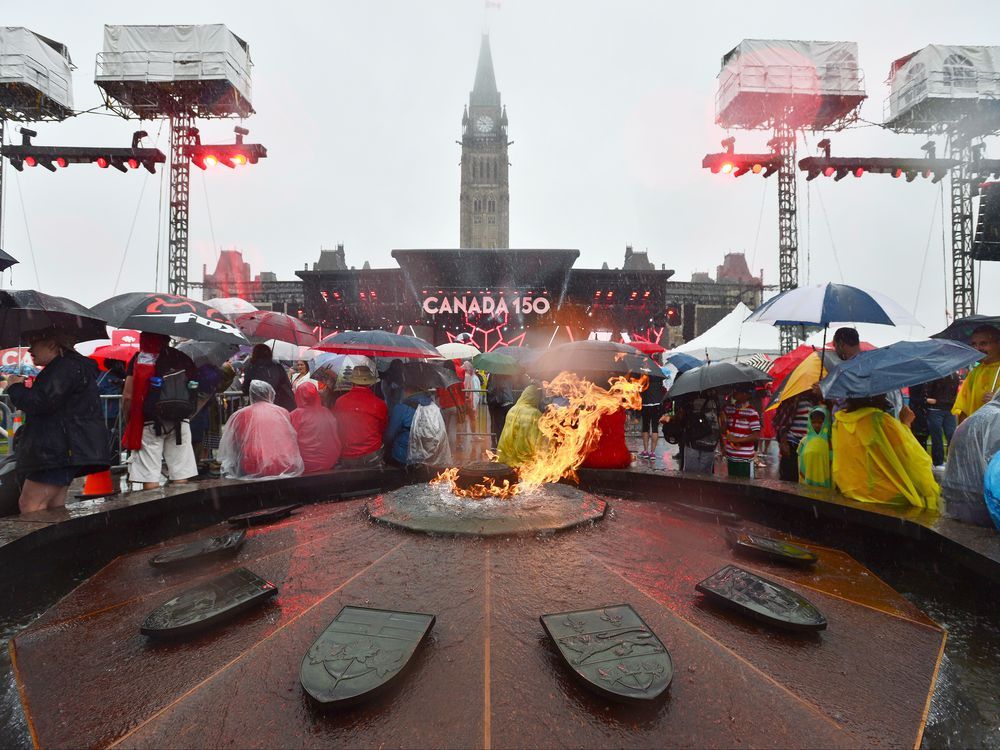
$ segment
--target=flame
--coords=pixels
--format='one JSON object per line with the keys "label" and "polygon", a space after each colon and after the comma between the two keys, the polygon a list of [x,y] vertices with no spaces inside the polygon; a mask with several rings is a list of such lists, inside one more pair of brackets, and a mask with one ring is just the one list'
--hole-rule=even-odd
{"label": "flame", "polygon": [[544,384],[547,393],[567,400],[567,406],[550,406],[539,420],[539,429],[547,443],[531,461],[519,467],[518,472],[522,484],[529,486],[555,482],[565,478],[577,481],[576,470],[583,462],[587,454],[596,446],[601,434],[597,424],[601,417],[623,409],[641,409],[641,392],[646,389],[648,380],[645,375],[638,379],[623,377],[611,378],[609,390],[602,388],[569,372],[562,372],[555,379]]}
{"label": "flame", "polygon": [[[497,497],[510,498],[520,493],[521,489],[519,484],[512,484],[506,479],[499,486],[491,477],[483,477],[480,483],[469,488],[459,487],[456,482],[459,470],[456,466],[440,472],[436,477],[428,482],[432,485],[446,483],[450,484],[450,489],[455,495],[475,499],[481,499],[491,497]],[[495,456],[491,456],[490,460],[495,461]]]}
{"label": "flame", "polygon": [[[597,425],[601,417],[623,408],[633,410],[642,409],[641,393],[647,388],[648,378],[644,375],[638,379],[623,377],[612,378],[607,390],[569,372],[562,372],[554,380],[545,382],[544,387],[548,394],[567,400],[566,406],[550,405],[540,418],[538,426],[545,441],[531,461],[517,468],[519,483],[511,484],[506,480],[498,486],[491,478],[484,477],[483,482],[469,489],[460,488],[456,484],[459,468],[451,468],[444,470],[431,480],[431,484],[448,483],[454,494],[469,498],[512,497],[527,489],[566,478],[577,481],[576,469],[581,465],[589,452],[596,446],[601,434]],[[495,454],[488,452],[489,461],[497,461]]]}

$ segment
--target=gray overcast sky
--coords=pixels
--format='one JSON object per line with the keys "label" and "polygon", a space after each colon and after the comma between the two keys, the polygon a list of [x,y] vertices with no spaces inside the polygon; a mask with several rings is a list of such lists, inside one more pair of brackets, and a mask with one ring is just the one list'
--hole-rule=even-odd
{"label": "gray overcast sky", "polygon": [[[777,281],[777,180],[748,175],[737,180],[700,169],[701,158],[727,134],[712,122],[720,57],[744,38],[856,40],[869,96],[860,115],[880,123],[890,61],[927,44],[1000,44],[1000,4],[993,0],[954,2],[700,2],[505,0],[489,20],[497,80],[511,123],[511,246],[580,248],[579,266],[620,265],[627,241],[686,280],[694,270],[712,271],[728,250],[742,250],[770,284]],[[75,107],[82,111],[102,104],[93,80],[95,56],[102,46],[103,24],[224,23],[251,45],[255,115],[245,123],[270,157],[242,171],[192,169],[190,278],[200,281],[202,262],[213,266],[218,247],[241,249],[255,271],[274,270],[283,279],[317,258],[320,247],[345,242],[350,265],[388,266],[393,247],[457,247],[460,119],[473,79],[484,14],[482,0],[257,3],[253,2],[89,3],[50,0],[39,4],[7,4],[4,24],[25,26],[67,44],[75,64]],[[56,173],[7,170],[5,248],[23,261],[13,271],[13,287],[37,286],[26,230],[26,218],[42,290],[93,304],[115,292],[153,288],[165,177],[77,166]],[[801,282],[843,281],[883,291],[917,313],[930,332],[943,324],[947,287],[941,221],[947,186],[868,175],[860,180],[799,182]],[[38,124],[39,144],[127,145],[137,123],[90,113],[60,124]],[[924,138],[865,127],[831,136],[835,155],[919,155]],[[1000,313],[999,264],[983,264],[980,312]],[[200,122],[205,141],[230,141],[233,121]],[[738,150],[764,151],[767,133],[736,132]],[[166,152],[167,127],[147,122],[143,126]],[[989,140],[988,156],[1000,157],[996,139]]]}

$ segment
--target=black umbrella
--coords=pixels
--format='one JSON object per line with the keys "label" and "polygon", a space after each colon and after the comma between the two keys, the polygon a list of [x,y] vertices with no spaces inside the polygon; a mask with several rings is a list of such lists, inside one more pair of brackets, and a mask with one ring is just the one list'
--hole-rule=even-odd
{"label": "black umbrella", "polygon": [[65,331],[78,342],[108,338],[105,322],[99,314],[76,302],[65,298],[52,296],[33,290],[5,290],[0,293],[0,348],[9,348],[25,343],[26,334],[55,326]]}
{"label": "black umbrella", "polygon": [[753,366],[741,363],[729,362],[720,362],[702,365],[678,375],[667,394],[667,398],[673,399],[681,396],[729,386],[752,384],[766,382],[771,380],[770,376]]}
{"label": "black umbrella", "polygon": [[930,336],[933,338],[952,339],[968,344],[971,338],[972,331],[980,326],[987,325],[1000,329],[1000,316],[992,315],[971,315],[954,320],[945,330]]}
{"label": "black umbrella", "polygon": [[217,342],[195,341],[188,340],[179,344],[176,348],[192,359],[197,368],[207,364],[217,368],[239,352],[239,345]]}
{"label": "black umbrella", "polygon": [[344,354],[354,354],[382,358],[429,358],[438,359],[442,356],[430,343],[413,336],[407,336],[379,330],[345,331],[328,336],[312,348],[320,350]]}
{"label": "black umbrella", "polygon": [[132,292],[116,296],[102,302],[94,307],[94,313],[116,327],[136,329],[142,331],[195,340],[237,344],[248,344],[247,339],[227,317],[217,310],[203,303],[186,297],[161,293]]}
{"label": "black umbrella", "polygon": [[0,271],[3,271],[9,268],[13,265],[19,263],[19,261],[0,248]]}
{"label": "black umbrella", "polygon": [[627,345],[611,342],[592,340],[583,340],[564,344],[542,352],[535,360],[527,365],[528,372],[541,379],[551,379],[565,370],[593,379],[600,379],[616,375],[646,375],[651,378],[664,378],[662,370],[650,357]]}
{"label": "black umbrella", "polygon": [[[411,360],[402,362],[400,383],[404,386],[419,390],[434,390],[440,388],[446,388],[460,382],[450,361],[444,363]],[[396,380],[390,373],[383,375],[383,379],[390,381]]]}

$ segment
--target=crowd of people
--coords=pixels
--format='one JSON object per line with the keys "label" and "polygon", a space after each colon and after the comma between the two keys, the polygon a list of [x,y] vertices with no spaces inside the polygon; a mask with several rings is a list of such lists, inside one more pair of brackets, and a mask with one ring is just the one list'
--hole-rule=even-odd
{"label": "crowd of people", "polygon": [[[72,339],[55,328],[33,334],[30,353],[41,370],[29,389],[18,375],[8,376],[7,393],[13,406],[27,416],[14,444],[22,485],[21,512],[61,506],[73,479],[108,467],[116,450],[128,450],[128,480],[146,490],[196,478],[206,433],[222,432],[217,458],[223,476],[248,479],[287,477],[339,468],[449,466],[456,453],[467,453],[469,436],[479,431],[478,406],[485,403],[498,459],[514,467],[524,465],[546,447],[539,423],[551,402],[542,385],[523,376],[489,375],[485,383],[469,362],[442,362],[455,371],[451,386],[430,389],[411,386],[404,363],[394,359],[380,373],[371,359],[339,372],[326,368],[314,374],[306,361],[288,368],[274,360],[269,346],[257,344],[246,361],[198,367],[164,335],[143,333],[130,363],[105,362],[105,369],[74,351]],[[944,513],[964,521],[990,526],[990,460],[1000,449],[1000,330],[986,325],[973,332],[972,343],[985,357],[961,380],[957,373],[909,389],[868,398],[824,399],[816,387],[780,401],[768,426],[765,395],[748,385],[735,384],[724,392],[706,391],[669,401],[659,378],[649,382],[637,417],[643,446],[638,458],[654,458],[660,429],[668,443],[676,443],[681,471],[696,474],[714,474],[720,461],[729,476],[753,480],[762,464],[761,449],[770,438],[778,445],[778,478],[814,488],[834,488],[852,500],[939,510],[943,487]],[[623,408],[601,415],[582,466],[623,469],[634,461],[625,441],[627,412]],[[205,407],[237,381],[249,402],[221,424],[218,410]],[[838,360],[854,359],[861,351],[857,330],[841,327],[832,338]],[[101,408],[99,394],[121,392],[122,445],[108,438],[108,426],[119,416]]]}
{"label": "crowd of people", "polygon": [[[774,413],[773,429],[778,448],[778,478],[817,488],[835,488],[843,495],[856,501],[941,510],[942,495],[945,515],[967,522],[991,526],[989,489],[985,485],[990,459],[1000,451],[1000,388],[1000,330],[988,325],[975,329],[970,343],[985,356],[962,380],[957,372],[908,389],[908,393],[894,392],[867,398],[822,399],[818,386],[781,402]],[[755,467],[763,462],[758,450],[762,444],[764,403],[746,386],[737,386],[725,394],[709,391],[666,404],[662,419],[664,438],[681,446],[677,456],[683,472],[706,474],[715,473],[717,453],[723,457],[730,477],[753,478]],[[855,358],[861,351],[857,330],[843,327],[834,333],[834,353],[841,362]]]}

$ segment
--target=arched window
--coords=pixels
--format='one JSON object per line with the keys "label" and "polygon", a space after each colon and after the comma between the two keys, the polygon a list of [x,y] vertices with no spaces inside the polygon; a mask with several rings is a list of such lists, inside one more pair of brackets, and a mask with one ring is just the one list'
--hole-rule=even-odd
{"label": "arched window", "polygon": [[496,202],[493,197],[489,197],[487,201],[487,209],[488,213],[495,213],[496,209]]}
{"label": "arched window", "polygon": [[486,176],[485,171],[485,166],[484,159],[480,156],[479,163],[480,177],[485,179]]}
{"label": "arched window", "polygon": [[954,53],[945,58],[943,65],[944,78],[943,82],[945,86],[967,90],[976,88],[977,73],[970,59],[960,54]]}
{"label": "arched window", "polygon": [[493,175],[494,179],[497,179],[498,175],[498,163],[496,159],[494,159],[493,162]]}
{"label": "arched window", "polygon": [[477,198],[474,201],[474,212],[478,213],[482,211],[482,203],[481,199]]}
{"label": "arched window", "polygon": [[477,160],[473,159],[472,162],[472,175],[473,179],[477,178]]}
{"label": "arched window", "polygon": [[927,74],[925,65],[920,62],[916,62],[907,67],[900,89],[900,100],[903,105],[908,105],[918,100],[926,93],[927,87]]}

